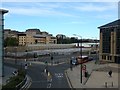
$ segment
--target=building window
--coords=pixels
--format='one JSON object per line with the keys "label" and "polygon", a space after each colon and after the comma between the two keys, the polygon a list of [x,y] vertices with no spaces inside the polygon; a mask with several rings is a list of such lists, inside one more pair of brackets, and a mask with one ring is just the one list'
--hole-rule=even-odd
{"label": "building window", "polygon": [[102,59],[106,60],[106,56],[104,55],[102,55]]}
{"label": "building window", "polygon": [[102,49],[103,53],[110,53],[110,48],[111,50],[110,46],[111,48],[111,31],[109,29],[105,29],[103,30],[102,31],[102,41],[103,39],[102,47],[103,45]]}
{"label": "building window", "polygon": [[110,56],[109,60],[112,60],[112,56]]}
{"label": "building window", "polygon": [[120,54],[120,29],[117,29],[116,32],[116,54]]}
{"label": "building window", "polygon": [[120,56],[115,56],[115,63],[119,63],[120,65]]}

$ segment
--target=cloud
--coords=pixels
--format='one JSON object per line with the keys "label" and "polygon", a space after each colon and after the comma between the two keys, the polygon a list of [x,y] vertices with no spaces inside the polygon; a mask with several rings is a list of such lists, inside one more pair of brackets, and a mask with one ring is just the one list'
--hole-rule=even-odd
{"label": "cloud", "polygon": [[[7,9],[8,11],[9,9],[9,15],[14,14],[20,15],[35,16],[63,16],[76,18],[80,18],[81,17],[80,13],[81,14],[80,12],[76,12],[76,10],[79,11],[83,11],[87,12],[85,11],[91,12],[89,11],[94,11],[94,13],[99,12],[101,12],[117,8],[117,4],[116,6],[117,3],[56,3],[58,2],[52,3],[46,3],[40,2],[42,3],[36,2],[33,3],[29,2],[23,3],[25,2],[17,3],[18,2],[12,3],[12,2],[10,3],[3,3],[3,8]],[[74,21],[73,23],[75,23]]]}
{"label": "cloud", "polygon": [[78,21],[73,21],[71,22],[66,22],[63,24],[87,24],[83,21],[84,22],[80,21],[82,22]]}
{"label": "cloud", "polygon": [[94,16],[99,19],[105,19],[103,20],[108,19],[112,18],[111,19],[117,18],[118,15],[116,13],[116,16],[114,16],[110,14],[105,14],[107,15],[100,15]]}
{"label": "cloud", "polygon": [[2,2],[119,2],[119,0],[2,0]]}
{"label": "cloud", "polygon": [[17,5],[13,4],[13,6],[6,6],[4,5],[3,9],[5,9],[9,10],[9,14],[17,14],[21,15],[36,16],[50,16],[48,15],[54,16],[58,16],[56,15],[60,16],[64,16],[75,17],[75,16],[68,13],[57,10],[56,8],[59,8],[61,6],[51,4],[47,5],[49,4],[45,5],[46,3],[43,4],[37,3],[33,4],[31,6],[26,4],[26,7],[25,4],[21,5],[23,4],[15,4]]}
{"label": "cloud", "polygon": [[94,3],[90,3],[86,4],[82,4],[78,6],[73,7],[74,9],[82,11],[96,11],[100,12],[108,10],[115,9],[116,8],[117,10],[117,3],[106,3],[105,5],[105,3],[102,5]]}

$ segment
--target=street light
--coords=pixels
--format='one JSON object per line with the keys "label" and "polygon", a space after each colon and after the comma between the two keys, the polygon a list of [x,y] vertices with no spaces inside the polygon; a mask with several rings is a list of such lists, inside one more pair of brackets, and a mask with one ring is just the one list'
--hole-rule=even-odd
{"label": "street light", "polygon": [[26,62],[28,58],[28,52],[27,54],[28,50],[24,51],[26,52]]}
{"label": "street light", "polygon": [[51,60],[52,66],[54,64],[53,59],[53,55],[51,55]]}
{"label": "street light", "polygon": [[81,84],[82,82],[82,36],[76,35],[78,34],[74,34],[72,35],[77,36],[81,38],[80,42],[81,40],[80,45],[81,43],[80,47],[80,51],[81,61],[81,68],[80,69],[81,75],[80,79],[81,77]]}
{"label": "street light", "polygon": [[3,56],[2,67],[2,77],[4,77],[4,63],[6,50],[6,47],[4,47]]}

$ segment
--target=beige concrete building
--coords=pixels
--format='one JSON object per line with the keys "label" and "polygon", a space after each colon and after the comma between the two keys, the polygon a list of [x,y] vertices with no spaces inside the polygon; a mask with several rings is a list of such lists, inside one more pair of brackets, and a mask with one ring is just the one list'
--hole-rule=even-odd
{"label": "beige concrete building", "polygon": [[35,40],[35,44],[57,44],[57,40],[56,37],[51,36],[47,35],[35,35],[33,36]]}
{"label": "beige concrete building", "polygon": [[54,38],[51,34],[49,34],[46,32],[40,32],[40,30],[38,29],[28,29],[28,31],[27,29],[25,33],[19,33],[18,35],[19,45],[22,46],[33,44],[57,44],[57,40],[55,36]]}
{"label": "beige concrete building", "polygon": [[35,44],[46,44],[47,43],[46,40],[46,36],[44,35],[35,35],[33,36],[35,40]]}
{"label": "beige concrete building", "polygon": [[4,32],[4,39],[6,39],[8,37],[13,37],[18,39],[18,42],[20,46],[23,46],[31,44],[57,44],[57,38],[52,36],[52,34],[48,34],[50,33],[43,31],[45,32],[42,32],[38,29],[28,29],[24,32],[20,32],[13,30],[9,29],[5,29]]}
{"label": "beige concrete building", "polygon": [[25,46],[26,44],[26,34],[22,33],[20,34],[18,34],[18,44],[21,46]]}
{"label": "beige concrete building", "polygon": [[19,33],[18,36],[18,41],[20,46],[23,46],[31,44],[35,44],[35,38],[33,36],[25,34],[26,33]]}
{"label": "beige concrete building", "polygon": [[35,44],[35,38],[34,37],[30,35],[26,35],[26,45],[31,44]]}
{"label": "beige concrete building", "polygon": [[29,35],[33,36],[37,34],[41,34],[40,29],[28,29],[24,32],[28,35]]}
{"label": "beige concrete building", "polygon": [[100,31],[100,48],[99,52],[100,50],[99,55],[99,60],[102,61],[111,62],[120,63],[120,19],[117,20],[112,22],[105,25],[99,27]]}
{"label": "beige concrete building", "polygon": [[49,43],[53,44],[57,44],[57,40],[56,37],[50,37]]}

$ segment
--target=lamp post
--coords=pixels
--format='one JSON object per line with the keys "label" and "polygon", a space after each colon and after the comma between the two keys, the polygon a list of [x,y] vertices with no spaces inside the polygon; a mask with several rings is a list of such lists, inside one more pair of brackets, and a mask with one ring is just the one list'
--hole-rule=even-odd
{"label": "lamp post", "polygon": [[4,63],[6,50],[6,47],[4,47],[3,56],[2,68],[2,77],[4,77]]}
{"label": "lamp post", "polygon": [[51,55],[51,62],[52,66],[54,63],[53,59],[53,55]]}
{"label": "lamp post", "polygon": [[28,50],[24,51],[26,52],[26,62],[28,58],[28,52],[27,54]]}
{"label": "lamp post", "polygon": [[6,56],[6,47],[4,47],[4,54],[3,52],[5,58]]}
{"label": "lamp post", "polygon": [[81,84],[82,82],[82,36],[81,36],[74,34],[72,35],[77,36],[81,38],[80,42],[81,40],[80,45],[80,50],[81,62],[80,73],[81,73],[80,78]]}

